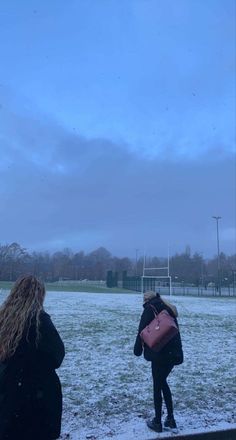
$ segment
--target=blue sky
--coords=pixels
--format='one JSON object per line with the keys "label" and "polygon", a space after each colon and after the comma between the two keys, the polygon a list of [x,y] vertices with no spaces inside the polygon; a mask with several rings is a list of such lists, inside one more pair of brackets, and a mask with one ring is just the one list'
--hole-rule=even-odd
{"label": "blue sky", "polygon": [[[1,66],[0,71],[0,129],[2,220],[0,242],[16,241],[35,249],[66,247],[92,249],[100,245],[107,246],[112,253],[133,255],[133,248],[145,248],[152,253],[164,255],[169,240],[172,252],[182,251],[187,243],[194,249],[210,256],[216,252],[215,230],[211,215],[221,215],[221,248],[227,253],[235,253],[235,2],[230,0],[175,0],[154,0],[32,1],[9,1],[1,6],[0,27]],[[37,218],[25,201],[35,202],[41,214]],[[20,220],[25,214],[29,210],[26,223]]]}

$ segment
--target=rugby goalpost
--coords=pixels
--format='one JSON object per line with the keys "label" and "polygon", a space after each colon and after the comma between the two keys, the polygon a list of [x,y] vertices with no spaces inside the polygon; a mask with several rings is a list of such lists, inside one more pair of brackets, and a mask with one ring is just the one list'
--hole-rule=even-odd
{"label": "rugby goalpost", "polygon": [[[145,284],[144,280],[146,279],[150,279],[154,280],[154,287],[155,289],[156,281],[168,280],[169,282],[169,294],[171,297],[172,293],[172,284],[169,266],[169,248],[168,251],[167,266],[159,267],[146,267],[146,254],[144,254],[143,267],[143,273],[141,277],[141,293],[143,296]],[[166,271],[166,275],[149,275],[148,276],[147,271],[155,271],[158,273],[159,270]]]}

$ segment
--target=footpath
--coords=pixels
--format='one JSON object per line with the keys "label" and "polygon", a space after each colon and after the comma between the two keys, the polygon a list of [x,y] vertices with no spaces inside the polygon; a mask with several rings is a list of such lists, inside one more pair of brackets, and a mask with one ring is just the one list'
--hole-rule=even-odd
{"label": "footpath", "polygon": [[[232,428],[232,429],[223,430],[208,432],[199,433],[186,435],[182,435],[176,434],[178,435],[171,434],[171,435],[167,437],[165,435],[164,440],[236,440],[236,428]],[[161,435],[157,436],[151,436],[147,439],[144,440],[160,440],[161,436]]]}

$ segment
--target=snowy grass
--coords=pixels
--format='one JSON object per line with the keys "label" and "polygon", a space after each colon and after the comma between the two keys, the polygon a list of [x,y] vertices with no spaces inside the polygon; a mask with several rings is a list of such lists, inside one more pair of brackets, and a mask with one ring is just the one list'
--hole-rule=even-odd
{"label": "snowy grass", "polygon": [[[145,419],[153,415],[152,388],[150,364],[142,358],[133,357],[133,347],[142,307],[141,297],[137,294],[110,294],[64,293],[49,292],[45,305],[65,342],[67,354],[62,366],[59,371],[64,393],[64,413],[62,439],[68,434],[74,439],[103,439],[111,437],[118,440],[135,438],[141,440],[153,437],[145,425]],[[185,358],[184,364],[175,368],[168,379],[173,393],[176,418],[181,432],[190,432],[232,426],[235,422],[235,388],[234,381],[236,369],[234,355],[234,333],[236,309],[236,301],[230,299],[174,297],[173,302],[178,308]]]}
{"label": "snowy grass", "polygon": [[[150,364],[142,358],[136,358],[133,354],[133,347],[142,307],[141,297],[137,294],[103,294],[60,292],[49,292],[46,299],[45,308],[49,312],[65,343],[67,356],[58,372],[63,386],[64,404],[62,438],[99,440],[110,438],[117,440],[126,440],[130,439],[145,440],[157,437],[145,425],[145,420],[153,415],[152,386]],[[236,371],[234,350],[235,344],[235,334],[236,300],[227,298],[192,298],[186,297],[173,297],[172,301],[178,309],[185,359],[184,365],[176,366],[168,379],[173,393],[176,418],[181,433],[187,433],[235,427],[235,375]],[[165,437],[164,433],[159,437]]]}

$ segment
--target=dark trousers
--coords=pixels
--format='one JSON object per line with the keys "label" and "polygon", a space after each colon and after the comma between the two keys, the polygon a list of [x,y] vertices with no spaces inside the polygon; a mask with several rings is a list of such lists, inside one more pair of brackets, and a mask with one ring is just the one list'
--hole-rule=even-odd
{"label": "dark trousers", "polygon": [[172,396],[171,391],[167,382],[167,378],[173,368],[173,364],[164,365],[160,365],[153,361],[152,363],[152,367],[153,387],[154,397],[155,417],[157,422],[160,423],[162,414],[162,397],[163,395],[167,410],[168,417],[173,415],[173,407]]}

